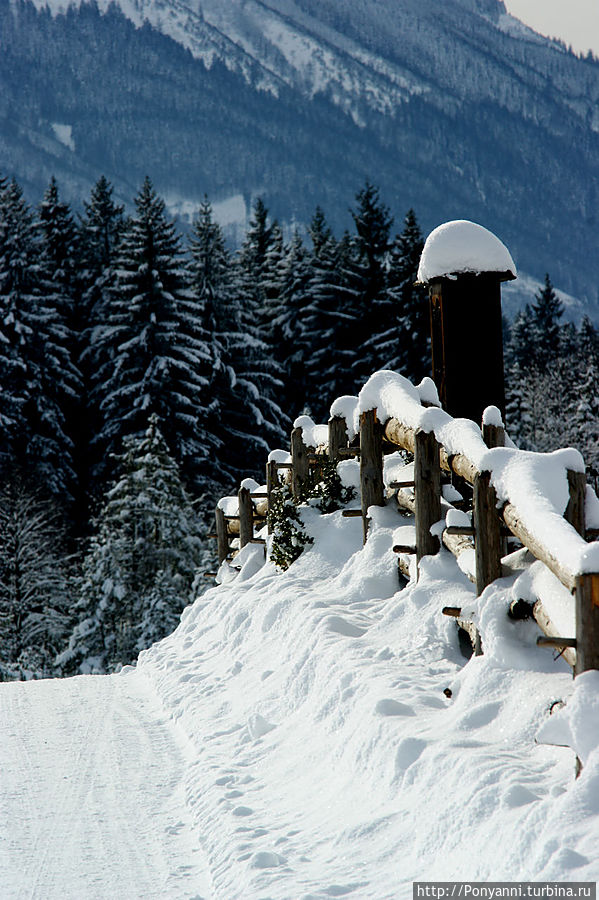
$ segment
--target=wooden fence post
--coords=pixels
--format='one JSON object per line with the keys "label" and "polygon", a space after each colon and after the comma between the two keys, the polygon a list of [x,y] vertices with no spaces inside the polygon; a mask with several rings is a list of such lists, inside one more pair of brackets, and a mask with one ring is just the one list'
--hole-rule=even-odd
{"label": "wooden fence post", "polygon": [[330,418],[328,424],[328,442],[329,446],[328,453],[329,459],[335,462],[341,458],[339,452],[340,449],[348,448],[348,438],[346,422],[344,417],[336,416]]}
{"label": "wooden fence post", "polygon": [[501,534],[501,525],[496,505],[497,501],[496,493],[490,482],[490,472],[482,472],[475,477],[473,495],[473,521],[475,532],[476,586],[478,595],[483,592],[484,588],[502,575],[501,561],[503,553],[503,540]]}
{"label": "wooden fence post", "polygon": [[599,669],[599,574],[585,574],[577,577],[575,595],[576,635],[576,661],[574,671],[575,676],[589,669]]}
{"label": "wooden fence post", "polygon": [[564,514],[564,518],[572,525],[581,536],[585,537],[585,508],[586,486],[586,474],[568,469],[567,473],[569,490],[569,501]]}
{"label": "wooden fence post", "polygon": [[[482,426],[482,434],[483,440],[487,447],[491,449],[505,446],[505,429],[503,425],[488,424],[483,421]],[[508,546],[506,537],[501,536],[500,539],[499,555],[500,559],[507,554]]]}
{"label": "wooden fence post", "polygon": [[503,426],[488,424],[483,422],[482,429],[482,436],[484,442],[488,448],[505,447],[505,430]]}
{"label": "wooden fence post", "polygon": [[227,521],[223,510],[217,505],[215,512],[217,543],[217,553],[219,565],[226,560],[229,552],[228,536],[227,531]]}
{"label": "wooden fence post", "polygon": [[367,512],[369,507],[375,505],[384,506],[383,462],[382,439],[382,429],[377,419],[376,410],[372,409],[361,413],[360,418],[360,468],[361,504],[363,521],[364,541],[366,543],[368,528]]}
{"label": "wooden fence post", "polygon": [[303,440],[303,431],[301,427],[293,429],[291,435],[291,453],[292,473],[291,480],[292,492],[295,499],[299,499],[303,491],[309,484],[309,461],[307,448]]}
{"label": "wooden fence post", "polygon": [[414,453],[414,490],[417,563],[425,556],[437,553],[440,546],[438,537],[431,534],[430,528],[442,518],[441,503],[441,475],[439,445],[433,432],[428,433],[420,430],[415,434]]}
{"label": "wooden fence post", "polygon": [[274,488],[278,486],[278,482],[277,465],[276,461],[272,460],[266,463],[266,481],[267,503],[268,510],[267,514],[268,522],[268,534],[272,534],[272,527],[269,514],[272,508],[272,493]]}
{"label": "wooden fence post", "polygon": [[[576,658],[574,670],[575,676],[589,669],[599,669],[599,575],[594,574],[577,575],[575,591],[576,649]],[[585,517],[586,474],[568,469],[569,501],[564,514],[565,519],[584,537],[586,532]]]}
{"label": "wooden fence post", "polygon": [[241,487],[238,493],[239,515],[239,536],[240,550],[253,539],[253,517],[254,511],[249,489]]}

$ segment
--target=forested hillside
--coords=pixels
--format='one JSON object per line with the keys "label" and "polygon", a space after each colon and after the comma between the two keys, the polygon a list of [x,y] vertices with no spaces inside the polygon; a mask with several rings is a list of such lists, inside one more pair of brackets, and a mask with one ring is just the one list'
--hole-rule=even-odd
{"label": "forested hillside", "polygon": [[[356,192],[351,209],[353,229],[336,238],[321,207],[315,209],[308,231],[287,235],[258,198],[240,251],[230,251],[206,198],[187,241],[182,239],[148,177],[136,196],[131,217],[114,200],[112,185],[102,176],[75,217],[53,178],[37,208],[29,207],[16,181],[3,180],[0,189],[0,492],[0,672],[2,679],[112,669],[135,660],[139,651],[172,630],[184,606],[201,591],[212,550],[207,534],[216,500],[250,474],[262,481],[267,450],[287,443],[291,423],[302,411],[326,422],[333,398],[354,393],[375,369],[390,368],[418,381],[429,372],[428,306],[424,289],[414,284],[423,241],[415,213],[410,209],[397,229],[377,188],[368,182]],[[570,443],[580,448],[589,464],[598,462],[599,412],[595,391],[599,354],[597,332],[588,319],[578,328],[560,324],[562,309],[547,276],[545,290],[507,329],[508,429],[522,447],[543,450]]]}
{"label": "forested hillside", "polygon": [[67,200],[78,207],[100,171],[112,181],[119,203],[128,202],[147,172],[171,209],[197,209],[206,191],[216,205],[235,200],[237,228],[242,232],[256,197],[264,195],[279,222],[308,224],[316,204],[322,204],[336,233],[351,225],[347,199],[366,178],[375,179],[397,219],[412,205],[427,231],[444,221],[459,218],[481,221],[508,244],[521,271],[541,280],[551,258],[555,284],[579,298],[593,319],[597,317],[597,186],[599,173],[599,63],[570,54],[563,45],[540,37],[507,15],[501,2],[360,0],[341,4],[308,0],[265,2],[226,0],[141,0],[130,2],[62,0],[13,0],[0,6],[0,156],[3,171],[18,179],[30,201],[36,201],[52,173],[58,177]]}

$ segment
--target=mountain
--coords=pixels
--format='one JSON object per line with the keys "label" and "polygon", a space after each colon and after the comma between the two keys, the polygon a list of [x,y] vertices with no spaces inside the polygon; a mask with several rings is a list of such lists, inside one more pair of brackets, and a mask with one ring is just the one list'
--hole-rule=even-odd
{"label": "mountain", "polygon": [[348,207],[367,177],[377,184],[400,225],[404,212],[413,205],[425,232],[448,218],[471,218],[496,232],[509,247],[520,270],[539,279],[548,270],[557,286],[581,299],[581,308],[598,317],[599,255],[597,251],[599,184],[599,61],[575,57],[562,44],[542,38],[507,14],[499,0],[299,0],[96,0],[10,0],[0,7],[0,171],[17,176],[31,199],[38,199],[53,172],[67,197],[78,204],[100,174],[106,174],[128,203],[147,172],[172,209],[191,210],[207,192],[225,219],[243,219],[255,195],[262,194],[272,213],[286,222],[306,222],[320,203],[337,232],[351,223]]}

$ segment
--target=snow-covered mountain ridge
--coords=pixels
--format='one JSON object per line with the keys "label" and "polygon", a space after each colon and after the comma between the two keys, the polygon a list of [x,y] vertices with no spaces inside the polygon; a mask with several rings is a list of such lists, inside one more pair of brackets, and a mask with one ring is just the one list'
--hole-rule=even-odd
{"label": "snow-covered mountain ridge", "polygon": [[[338,105],[353,109],[359,99],[378,111],[392,116],[397,103],[408,102],[411,95],[432,92],[439,73],[417,64],[414,51],[428,43],[442,60],[449,48],[449,37],[459,36],[484,58],[482,68],[491,75],[499,62],[485,56],[490,44],[489,34],[504,33],[524,44],[565,53],[560,44],[541,37],[506,12],[503,2],[469,3],[429,4],[430,18],[422,16],[423,4],[405,0],[402,4],[361,0],[339,12],[329,4],[312,4],[308,2],[243,0],[93,0],[102,12],[115,5],[138,27],[146,23],[190,50],[193,56],[211,66],[216,58],[253,80],[255,85],[276,92],[282,82],[310,96],[329,91]],[[552,83],[564,93],[573,112],[581,116],[591,112],[591,128],[599,131],[599,80],[594,78],[583,88],[567,78],[567,65],[557,69]],[[473,91],[486,95],[490,78],[481,79],[480,60],[474,70],[445,65],[443,87],[451,89],[458,98]],[[48,8],[56,16],[91,0],[32,0],[41,9]],[[513,92],[497,98],[509,109],[525,98]],[[331,10],[340,23],[337,28],[329,23]],[[512,66],[516,73],[523,61],[516,56]],[[465,27],[458,26],[457,17],[466,18]],[[359,32],[358,40],[343,31]],[[360,29],[368,22],[372,33]],[[539,69],[540,83],[547,78]]]}
{"label": "snow-covered mountain ridge", "polygon": [[494,230],[512,250],[519,268],[540,280],[548,269],[555,283],[593,311],[599,280],[599,262],[595,253],[599,174],[599,64],[572,56],[561,44],[542,38],[507,14],[499,0],[355,0],[341,5],[333,0],[244,0],[13,0],[0,14],[0,43],[5,51],[0,62],[0,152],[6,171],[19,177],[30,196],[40,196],[45,178],[54,172],[70,200],[80,205],[90,184],[103,172],[113,181],[121,198],[129,203],[144,175],[150,173],[159,191],[192,208],[206,191],[217,204],[241,197],[247,214],[253,197],[261,193],[273,214],[286,222],[306,223],[320,203],[337,233],[349,224],[348,205],[367,176],[377,182],[398,223],[411,205],[426,231],[448,219],[469,218]]}

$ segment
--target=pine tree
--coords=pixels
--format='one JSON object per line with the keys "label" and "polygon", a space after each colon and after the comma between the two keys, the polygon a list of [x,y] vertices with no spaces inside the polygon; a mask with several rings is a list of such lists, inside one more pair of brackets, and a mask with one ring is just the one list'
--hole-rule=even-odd
{"label": "pine tree", "polygon": [[133,663],[139,652],[174,629],[189,598],[196,567],[201,558],[202,544],[196,515],[181,482],[178,469],[158,428],[158,416],[152,415],[145,435],[125,438],[125,452],[119,460],[120,467],[116,484],[107,492],[83,566],[80,601],[76,610],[79,620],[72,633],[68,649],[59,659],[64,671],[98,672],[113,671],[125,664]]}
{"label": "pine tree", "polygon": [[76,398],[79,387],[78,374],[70,358],[69,332],[55,301],[55,294],[40,263],[41,249],[37,225],[16,181],[12,181],[0,195],[0,383],[0,420],[2,455],[0,467],[9,473],[16,464],[63,502],[73,495],[74,481],[71,440],[68,434],[65,413],[68,404]]}
{"label": "pine tree", "polygon": [[47,273],[48,280],[54,287],[64,305],[64,313],[74,315],[75,300],[78,284],[79,258],[77,250],[77,236],[76,227],[69,206],[60,200],[56,179],[52,177],[39,208],[39,219],[41,235],[42,261]]}
{"label": "pine tree", "polygon": [[119,452],[124,436],[142,434],[149,414],[156,413],[169,448],[181,466],[186,480],[196,493],[201,493],[203,482],[202,469],[207,452],[201,423],[202,395],[207,386],[206,365],[211,359],[200,335],[196,302],[187,287],[187,275],[173,223],[166,219],[164,201],[157,196],[147,177],[135,201],[136,213],[127,223],[119,249],[115,285],[110,294],[110,305],[103,324],[95,329],[91,351],[96,374],[94,396],[103,417],[96,445],[104,459]]}
{"label": "pine tree", "polygon": [[414,212],[411,208],[405,216],[403,231],[397,235],[391,248],[389,266],[386,282],[386,291],[379,302],[379,314],[373,356],[378,359],[378,368],[388,368],[399,372],[415,382],[419,381],[431,371],[429,307],[425,288],[415,284],[424,243]]}
{"label": "pine tree", "polygon": [[70,564],[63,550],[64,539],[57,510],[35,493],[28,489],[22,479],[13,475],[0,489],[0,680],[50,677],[55,674],[54,661],[57,654],[65,646],[70,622],[69,576]]}
{"label": "pine tree", "polygon": [[390,229],[393,221],[388,208],[380,199],[378,189],[368,181],[356,195],[356,207],[352,212],[356,232],[351,245],[352,251],[346,273],[346,282],[354,301],[350,308],[344,306],[343,311],[351,313],[351,320],[341,323],[340,344],[346,352],[355,381],[360,383],[366,380],[373,371],[381,367],[377,343],[379,335],[388,329],[387,301],[385,296],[387,255],[390,248]]}
{"label": "pine tree", "polygon": [[281,397],[281,404],[289,413],[293,419],[303,411],[306,405],[308,392],[306,365],[310,350],[301,327],[307,300],[306,292],[310,274],[309,259],[299,232],[295,231],[280,263],[279,298],[278,309],[273,309],[271,323],[271,344],[275,358],[279,364],[284,375],[284,385]]}
{"label": "pine tree", "polygon": [[123,207],[114,203],[112,186],[103,175],[92,189],[89,202],[84,203],[85,212],[80,222],[79,235],[82,264],[81,328],[78,336],[77,359],[82,382],[82,400],[77,411],[77,429],[75,433],[75,462],[78,479],[78,514],[80,534],[85,534],[89,526],[90,503],[101,493],[101,486],[96,483],[92,475],[100,460],[92,458],[91,450],[97,436],[98,423],[102,420],[100,410],[95,402],[95,372],[94,341],[95,329],[104,325],[111,315],[111,303],[116,281],[115,269],[117,252],[123,227]]}
{"label": "pine tree", "polygon": [[536,302],[532,305],[533,351],[533,362],[542,371],[556,359],[559,352],[560,334],[560,327],[559,320],[563,314],[564,307],[556,294],[548,274],[545,274],[544,288],[535,295]]}
{"label": "pine tree", "polygon": [[270,342],[270,318],[267,306],[267,289],[273,292],[276,279],[272,268],[280,258],[278,250],[280,230],[269,224],[268,211],[259,197],[254,206],[253,215],[235,267],[233,288],[235,306],[238,311],[238,331],[229,335],[229,355],[234,362],[236,403],[238,410],[237,422],[232,423],[232,440],[246,442],[247,463],[254,472],[262,471],[265,451],[271,445],[278,445],[284,439],[290,423],[281,405],[283,374]]}
{"label": "pine tree", "polygon": [[[122,231],[124,207],[116,204],[113,199],[113,185],[102,175],[92,189],[89,202],[84,202],[85,212],[80,224],[81,255],[85,268],[85,278],[89,285],[88,289],[94,297],[97,280],[102,278],[107,270],[113,267],[117,249]],[[93,308],[93,302],[87,306]]]}
{"label": "pine tree", "polygon": [[332,399],[356,389],[357,385],[353,371],[354,353],[347,347],[346,334],[353,328],[357,314],[358,293],[349,286],[347,274],[351,250],[350,236],[346,233],[340,242],[336,241],[325,226],[324,239],[320,230],[322,226],[317,212],[311,227],[313,245],[305,291],[305,304],[300,314],[299,325],[300,342],[306,349],[306,408],[315,419],[326,420]]}
{"label": "pine tree", "polygon": [[190,288],[196,304],[199,333],[206,346],[209,357],[207,376],[209,382],[204,394],[204,428],[209,449],[206,466],[213,496],[221,495],[238,481],[241,459],[235,457],[236,451],[229,440],[228,427],[233,390],[236,380],[230,349],[233,335],[237,335],[237,341],[241,344],[240,317],[232,274],[232,262],[221,227],[214,221],[212,207],[206,196],[194,222],[190,246]]}

